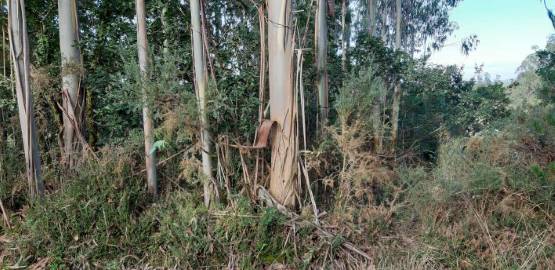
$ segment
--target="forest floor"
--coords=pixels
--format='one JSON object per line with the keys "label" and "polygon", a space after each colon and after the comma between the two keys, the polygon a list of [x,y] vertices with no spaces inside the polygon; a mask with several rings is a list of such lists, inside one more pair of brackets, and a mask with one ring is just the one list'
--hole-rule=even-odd
{"label": "forest floor", "polygon": [[[529,114],[517,115],[505,129],[466,138],[446,139],[439,148],[437,162],[401,166],[368,153],[364,148],[367,137],[355,127],[330,131],[329,139],[304,157],[312,179],[317,216],[307,192],[305,205],[296,211],[290,212],[274,206],[270,208],[254,194],[241,189],[226,195],[226,202],[207,209],[203,205],[197,182],[180,180],[189,178],[183,164],[168,164],[159,172],[164,176],[162,195],[158,200],[152,200],[145,191],[143,178],[136,173],[141,163],[137,151],[124,148],[105,148],[99,152],[99,160],[86,162],[66,178],[50,183],[46,197],[27,206],[26,189],[21,180],[3,184],[9,191],[2,201],[5,209],[0,234],[0,265],[5,269],[86,269],[153,268],[202,269],[326,269],[555,269],[555,117],[543,109]],[[47,177],[53,178],[54,172],[46,172]]]}

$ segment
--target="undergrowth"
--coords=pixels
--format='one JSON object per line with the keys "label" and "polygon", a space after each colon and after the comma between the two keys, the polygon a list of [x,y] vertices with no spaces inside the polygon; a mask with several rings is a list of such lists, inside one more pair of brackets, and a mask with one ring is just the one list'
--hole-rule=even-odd
{"label": "undergrowth", "polygon": [[[415,166],[394,164],[372,151],[373,133],[360,119],[363,115],[349,115],[349,124],[339,124],[326,130],[320,146],[304,155],[314,186],[316,203],[320,208],[320,229],[315,223],[311,208],[306,206],[299,217],[291,218],[276,208],[266,207],[239,194],[228,197],[228,201],[208,209],[203,204],[198,182],[193,179],[197,174],[180,172],[179,165],[197,159],[192,154],[166,164],[161,197],[155,200],[146,193],[141,171],[140,144],[130,142],[126,148],[105,148],[98,153],[99,160],[91,159],[59,179],[46,172],[49,191],[45,197],[26,206],[25,189],[18,185],[23,176],[9,165],[10,158],[2,155],[2,181],[0,195],[8,211],[9,222],[2,222],[0,244],[0,266],[5,267],[36,267],[49,265],[50,269],[126,268],[227,269],[314,269],[324,266],[328,269],[357,269],[367,267],[357,255],[346,250],[343,244],[349,242],[374,258],[373,266],[380,269],[550,269],[555,267],[555,120],[553,108],[545,107],[526,114],[515,114],[504,129],[486,131],[469,138],[442,138],[436,164]],[[321,235],[324,229],[334,234]]]}

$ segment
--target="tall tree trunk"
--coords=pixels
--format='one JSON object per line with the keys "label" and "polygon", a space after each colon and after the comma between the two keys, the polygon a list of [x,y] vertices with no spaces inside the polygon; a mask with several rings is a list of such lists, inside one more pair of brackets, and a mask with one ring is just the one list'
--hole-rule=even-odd
{"label": "tall tree trunk", "polygon": [[[373,103],[372,108],[373,132],[373,138],[374,152],[380,154],[383,150],[383,124],[381,107],[385,105],[382,101],[386,97],[376,97]],[[368,0],[367,6],[368,10],[368,22],[367,29],[370,37],[374,37],[375,32],[376,16],[376,0]],[[385,95],[386,93],[382,94]]]}
{"label": "tall tree trunk", "polygon": [[6,37],[4,25],[2,25],[2,51],[3,69],[3,74],[5,78],[7,76],[6,63]]}
{"label": "tall tree trunk", "polygon": [[206,93],[207,95],[208,75],[206,61],[206,56],[204,53],[203,31],[201,27],[201,9],[199,0],[191,0],[190,2],[193,43],[193,49],[195,76],[196,89],[200,115],[201,129],[202,156],[203,172],[206,178],[204,184],[204,201],[206,206],[209,206],[214,195],[213,174],[213,168],[211,156],[212,152],[212,136],[209,130],[209,125],[208,116],[206,112],[207,102]]}
{"label": "tall tree trunk", "polygon": [[349,22],[347,18],[349,14],[349,0],[342,0],[342,5],[341,14],[342,18],[341,27],[342,27],[341,32],[341,36],[342,60],[341,59],[342,72],[344,73],[344,77],[348,72],[347,68],[348,60],[348,52],[350,35],[350,31]]}
{"label": "tall tree trunk", "polygon": [[44,186],[41,175],[41,166],[39,148],[33,109],[33,101],[32,92],[30,86],[30,74],[29,69],[30,61],[29,46],[25,14],[25,7],[24,0],[9,0],[8,5],[8,11],[9,37],[15,76],[16,92],[18,106],[19,118],[22,132],[22,136],[26,163],[26,173],[31,197],[43,196],[44,192]]}
{"label": "tall tree trunk", "polygon": [[80,93],[81,65],[81,57],[80,50],[78,46],[79,36],[76,5],[75,0],[58,0],[60,49],[62,65],[62,98],[64,111],[63,116],[63,124],[64,128],[63,137],[63,152],[64,162],[72,167],[78,159],[78,153],[80,150],[79,141],[76,137],[81,135],[82,121],[82,93]]}
{"label": "tall tree trunk", "polygon": [[279,202],[286,206],[291,207],[295,205],[297,193],[297,174],[298,166],[297,157],[298,149],[296,119],[297,110],[294,96],[293,77],[294,37],[292,22],[291,0],[267,0],[268,14],[268,33],[270,102],[271,120],[276,121],[277,125],[272,140],[272,150],[270,192]]}
{"label": "tall tree trunk", "polygon": [[318,87],[319,97],[320,115],[319,120],[322,127],[326,125],[328,118],[329,102],[328,97],[329,93],[328,80],[327,63],[328,41],[327,11],[328,7],[327,0],[318,0],[317,10],[316,29],[315,37],[316,35],[317,61]]}
{"label": "tall tree trunk", "polygon": [[145,84],[149,78],[148,70],[149,68],[148,49],[146,23],[146,13],[144,0],[136,0],[137,28],[137,41],[139,62],[139,66],[143,82],[142,86],[143,104],[143,123],[145,147],[145,153],[147,177],[148,192],[155,196],[158,196],[158,191],[156,167],[156,154],[153,149],[154,139],[153,121],[149,106],[150,101]]}
{"label": "tall tree trunk", "polygon": [[162,9],[161,16],[162,30],[164,38],[163,43],[163,53],[164,61],[167,61],[169,56],[169,29],[167,11],[168,13],[168,5],[170,4],[164,3]]}
{"label": "tall tree trunk", "polygon": [[371,37],[373,37],[375,33],[376,15],[376,0],[368,0],[367,4],[368,12],[368,22],[367,20],[368,26],[368,32]]}
{"label": "tall tree trunk", "polygon": [[[398,127],[400,107],[402,91],[401,87],[401,83],[399,79],[397,79],[394,91],[392,110],[392,120],[391,139],[391,149],[394,153],[396,147],[398,135]],[[402,9],[401,0],[396,0],[396,33],[395,44],[396,50],[401,50],[401,29]]]}
{"label": "tall tree trunk", "polygon": [[390,18],[390,13],[391,7],[390,9],[389,2],[391,0],[381,0],[382,9],[380,10],[381,14],[381,32],[380,30],[381,37],[383,44],[387,47],[389,47],[389,42],[388,44],[389,38],[389,26],[388,21]]}

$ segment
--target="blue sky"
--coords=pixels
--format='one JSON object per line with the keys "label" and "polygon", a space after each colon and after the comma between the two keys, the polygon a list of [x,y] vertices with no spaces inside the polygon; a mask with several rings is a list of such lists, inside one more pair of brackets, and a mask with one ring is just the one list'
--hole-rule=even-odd
{"label": "blue sky", "polygon": [[[465,67],[465,74],[467,78],[473,75],[475,66],[484,64],[484,71],[492,74],[492,78],[499,74],[502,80],[507,80],[515,78],[516,70],[524,58],[533,52],[532,46],[536,45],[544,48],[548,36],[555,32],[547,16],[543,4],[538,0],[463,0],[461,4],[451,12],[451,20],[457,23],[459,27],[450,38],[443,49],[433,54],[430,61],[437,64],[453,64]],[[477,34],[480,41],[478,48],[467,56],[462,55],[460,51],[461,39],[472,34]],[[555,9],[555,0],[548,0],[548,4]]]}

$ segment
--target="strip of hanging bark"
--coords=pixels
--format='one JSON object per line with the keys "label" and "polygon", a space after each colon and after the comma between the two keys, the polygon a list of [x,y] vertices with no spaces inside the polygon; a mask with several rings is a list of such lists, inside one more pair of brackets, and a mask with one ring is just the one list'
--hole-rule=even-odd
{"label": "strip of hanging bark", "polygon": [[2,215],[7,228],[10,229],[11,229],[11,225],[6,211],[2,201],[0,198],[0,210],[2,211]]}
{"label": "strip of hanging bark", "polygon": [[315,219],[315,223],[319,225],[320,224],[319,217],[319,211],[316,202],[315,197],[312,191],[310,183],[310,178],[308,172],[308,171],[303,163],[302,159],[299,163],[299,168],[301,169],[304,176],[307,189],[310,197],[314,215]]}
{"label": "strip of hanging bark", "polygon": [[334,17],[335,17],[335,1],[333,0],[327,0],[328,10],[328,12],[327,12],[329,16]]}
{"label": "strip of hanging bark", "polygon": [[233,144],[225,144],[234,148],[243,149],[261,149],[268,148],[270,145],[270,136],[272,135],[272,131],[277,127],[277,122],[275,121],[270,120],[266,119],[261,124],[257,130],[256,139],[256,140],[253,146],[249,146]]}
{"label": "strip of hanging bark", "polygon": [[[64,108],[61,104],[57,103],[57,105],[62,112],[64,116],[68,118],[69,122],[72,126],[74,128],[75,134],[79,140],[82,146],[86,151],[87,152],[91,154],[96,161],[99,161],[99,159],[95,152],[86,140],[82,132],[78,123],[75,119],[71,117],[71,115],[75,115],[75,111],[73,111],[73,104],[69,104],[68,109]],[[69,100],[67,91],[65,88],[62,94],[64,98],[68,99],[68,102],[71,103],[71,100]]]}
{"label": "strip of hanging bark", "polygon": [[[258,186],[258,196],[259,200],[265,202],[268,207],[274,207],[281,213],[289,218],[291,222],[297,225],[303,225],[307,223],[311,225],[316,228],[317,234],[321,237],[332,239],[336,237],[333,233],[326,231],[323,226],[315,223],[302,220],[301,216],[289,210],[284,206],[277,201],[264,187]],[[363,257],[367,260],[370,265],[373,265],[373,259],[365,252],[358,248],[353,244],[349,242],[345,241],[340,245],[345,249],[349,251],[353,252]]]}
{"label": "strip of hanging bark", "polygon": [[228,138],[226,136],[222,136],[219,140],[221,142],[216,145],[216,151],[218,163],[217,164],[217,176],[221,183],[222,181],[224,186],[227,194],[227,201],[233,206],[235,206],[235,202],[232,198],[231,185],[230,178],[229,180],[227,169],[229,166],[229,151],[226,144],[221,144],[222,140],[227,142]]}
{"label": "strip of hanging bark", "polygon": [[303,49],[297,49],[297,66],[296,71],[297,69],[296,79],[295,83],[296,95],[300,99],[300,103],[301,117],[300,121],[302,126],[303,136],[303,150],[307,150],[307,140],[306,123],[305,102],[304,93],[303,70],[303,64],[304,60]]}
{"label": "strip of hanging bark", "polygon": [[200,6],[201,12],[200,11],[201,19],[202,37],[204,49],[208,64],[208,68],[210,72],[211,78],[214,81],[216,81],[215,72],[211,56],[210,55],[208,43],[208,35],[206,29],[206,22],[205,5],[203,0],[201,0]]}
{"label": "strip of hanging bark", "polygon": [[259,124],[263,123],[264,114],[265,92],[265,84],[266,80],[265,76],[266,72],[266,40],[265,15],[264,17],[265,10],[262,4],[258,9],[259,20],[260,44],[260,68],[259,91]]}
{"label": "strip of hanging bark", "polygon": [[[266,26],[265,15],[265,9],[263,4],[258,7],[259,23],[260,47],[260,61],[259,92],[259,126],[263,123],[264,116],[265,98],[266,68],[266,31],[265,24]],[[255,166],[254,182],[258,183],[259,170],[260,162],[260,151],[257,151],[256,155]],[[259,137],[260,128],[259,128],[255,137],[255,141],[254,145],[258,145],[257,144]]]}

